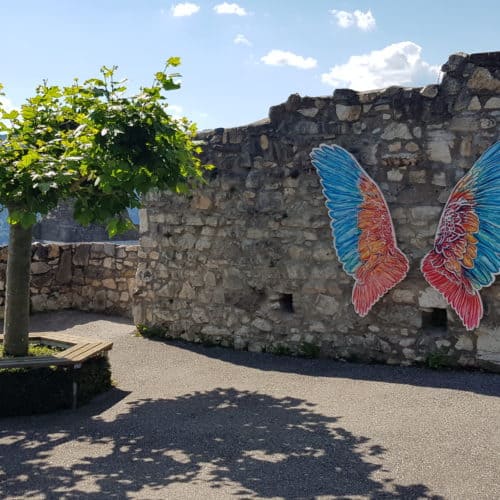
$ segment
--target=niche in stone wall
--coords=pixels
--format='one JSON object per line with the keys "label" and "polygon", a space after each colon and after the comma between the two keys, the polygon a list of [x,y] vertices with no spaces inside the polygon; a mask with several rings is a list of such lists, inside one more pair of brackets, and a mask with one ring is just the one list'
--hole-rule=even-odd
{"label": "niche in stone wall", "polygon": [[424,331],[435,331],[446,332],[447,328],[447,310],[443,308],[430,308],[422,311],[422,327]]}
{"label": "niche in stone wall", "polygon": [[290,314],[295,312],[293,302],[293,294],[287,293],[282,293],[284,294],[280,294],[279,300],[280,310],[285,313]]}

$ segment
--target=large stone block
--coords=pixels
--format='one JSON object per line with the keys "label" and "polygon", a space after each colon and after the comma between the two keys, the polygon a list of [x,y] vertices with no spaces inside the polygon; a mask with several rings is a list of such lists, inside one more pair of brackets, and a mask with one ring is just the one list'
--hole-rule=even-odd
{"label": "large stone block", "polygon": [[419,293],[418,303],[420,308],[433,309],[431,308],[447,309],[447,303],[443,296],[438,291],[431,287],[427,287],[427,288]]}
{"label": "large stone block", "polygon": [[60,257],[59,264],[55,276],[56,282],[63,284],[70,283],[72,279],[72,253],[70,249],[63,251]]}
{"label": "large stone block", "polygon": [[477,337],[477,355],[480,360],[496,364],[500,370],[500,327],[486,328],[488,327],[481,327],[476,331]]}
{"label": "large stone block", "polygon": [[381,138],[387,140],[402,139],[412,139],[412,135],[407,124],[406,123],[402,123],[394,122],[396,123],[391,123],[387,126],[382,134]]}
{"label": "large stone block", "polygon": [[51,266],[45,262],[40,261],[36,261],[31,263],[31,274],[34,275],[43,274],[48,272],[52,270],[52,266]]}
{"label": "large stone block", "polygon": [[340,304],[337,299],[331,296],[320,294],[317,298],[315,305],[317,311],[324,315],[332,316],[337,314],[340,308]]}
{"label": "large stone block", "polygon": [[481,67],[477,67],[469,79],[467,83],[467,87],[472,90],[479,91],[487,91],[499,93],[500,91],[500,80],[495,78],[490,72],[487,68]]}
{"label": "large stone block", "polygon": [[[446,163],[450,163],[451,159],[451,148],[453,148],[455,144],[456,138],[455,134],[449,129],[436,128],[436,126],[432,127],[428,127],[426,138],[426,149],[430,161],[434,161]],[[455,118],[456,122],[460,118]]]}
{"label": "large stone block", "polygon": [[485,109],[500,109],[500,97],[490,97],[486,102],[484,106]]}
{"label": "large stone block", "polygon": [[339,120],[344,121],[355,121],[359,119],[361,112],[361,105],[354,105],[350,106],[341,104],[336,104],[336,113]]}

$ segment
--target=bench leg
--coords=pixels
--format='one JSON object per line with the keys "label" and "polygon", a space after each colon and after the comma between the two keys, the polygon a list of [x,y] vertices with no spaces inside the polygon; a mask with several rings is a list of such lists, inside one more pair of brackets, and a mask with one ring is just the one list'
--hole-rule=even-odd
{"label": "bench leg", "polygon": [[76,381],[77,380],[73,380],[72,389],[72,408],[74,411],[77,407],[78,395],[78,385]]}
{"label": "bench leg", "polygon": [[72,393],[72,410],[76,410],[78,403],[78,384],[76,380],[76,370],[80,369],[82,365],[79,363],[73,366],[73,372]]}

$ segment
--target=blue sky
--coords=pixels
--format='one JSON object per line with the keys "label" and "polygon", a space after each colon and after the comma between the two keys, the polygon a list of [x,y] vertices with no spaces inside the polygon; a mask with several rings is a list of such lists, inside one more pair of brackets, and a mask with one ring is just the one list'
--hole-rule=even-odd
{"label": "blue sky", "polygon": [[420,0],[416,2],[389,0],[249,0],[233,1],[95,0],[0,0],[0,17],[3,47],[0,59],[0,82],[4,84],[11,105],[19,106],[43,78],[58,84],[69,84],[74,77],[85,79],[96,75],[102,65],[118,65],[122,76],[128,77],[132,88],[151,83],[153,73],[161,68],[169,56],[180,56],[182,60],[183,89],[170,93],[171,112],[183,114],[203,128],[222,127],[241,125],[266,117],[270,106],[285,101],[289,94],[297,92],[303,95],[329,95],[337,87],[350,87],[360,90],[393,84],[416,85],[437,82],[439,68],[453,51],[476,52],[500,50],[498,30],[500,7],[498,1],[488,0]]}

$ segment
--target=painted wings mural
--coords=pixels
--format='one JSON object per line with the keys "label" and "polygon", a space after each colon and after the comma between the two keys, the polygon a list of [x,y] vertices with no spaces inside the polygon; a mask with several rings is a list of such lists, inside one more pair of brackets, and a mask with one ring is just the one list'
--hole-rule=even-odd
{"label": "painted wings mural", "polygon": [[451,193],[443,211],[438,227],[433,248],[422,260],[421,269],[427,282],[439,291],[459,316],[467,330],[477,328],[483,315],[483,304],[479,293],[480,289],[491,285],[500,271],[500,141],[486,151],[476,162],[471,169],[457,184]]}
{"label": "painted wings mural", "polygon": [[388,291],[405,278],[409,268],[408,260],[397,246],[394,229],[387,204],[380,189],[350,153],[338,146],[323,145],[311,151],[311,158],[320,178],[330,218],[335,250],[345,272],[354,278],[355,282],[352,293],[352,301],[355,311],[361,316],[365,316],[376,302]]}

